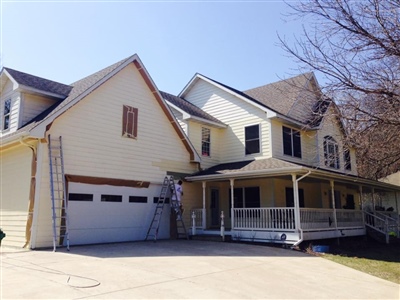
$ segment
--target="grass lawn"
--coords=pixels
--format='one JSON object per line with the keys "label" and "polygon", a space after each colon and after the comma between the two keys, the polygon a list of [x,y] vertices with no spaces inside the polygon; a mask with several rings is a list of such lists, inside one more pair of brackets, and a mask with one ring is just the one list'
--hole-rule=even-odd
{"label": "grass lawn", "polygon": [[[340,239],[340,244],[338,245],[336,239],[332,240],[328,240],[314,241],[312,244],[308,243],[305,249],[308,253],[321,256],[327,259],[347,266],[369,274],[395,283],[400,284],[400,240],[398,240],[394,243],[388,244],[379,243],[374,240],[363,237],[356,238],[348,238]],[[328,245],[330,249],[329,253],[324,254],[312,252],[312,245]]]}

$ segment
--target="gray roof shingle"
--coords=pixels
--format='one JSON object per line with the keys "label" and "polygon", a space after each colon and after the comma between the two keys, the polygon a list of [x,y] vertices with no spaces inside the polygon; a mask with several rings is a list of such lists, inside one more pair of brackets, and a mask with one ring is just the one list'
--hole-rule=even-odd
{"label": "gray roof shingle", "polygon": [[281,160],[274,158],[266,158],[268,159],[253,160],[234,162],[220,164],[201,171],[194,174],[189,177],[216,175],[224,175],[233,174],[231,175],[239,174],[242,172],[259,171],[263,170],[267,171],[280,169],[285,168],[294,168],[301,167],[300,165]]}
{"label": "gray roof shingle", "polygon": [[53,81],[47,79],[32,75],[22,72],[9,68],[4,68],[19,84],[36,89],[41,91],[48,92],[64,96],[67,97],[72,89],[72,86]]}
{"label": "gray roof shingle", "polygon": [[197,117],[210,121],[223,125],[225,124],[216,118],[210,115],[198,107],[184,99],[165,92],[161,91],[160,92],[163,98],[181,109],[187,113],[193,116]]}

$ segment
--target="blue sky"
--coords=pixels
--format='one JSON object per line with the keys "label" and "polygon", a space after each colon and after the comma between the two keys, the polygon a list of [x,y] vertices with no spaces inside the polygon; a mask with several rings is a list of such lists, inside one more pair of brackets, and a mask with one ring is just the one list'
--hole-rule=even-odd
{"label": "blue sky", "polygon": [[281,1],[104,1],[21,1],[1,0],[1,65],[31,74],[68,84],[80,79],[133,54],[138,54],[159,89],[175,94],[179,93],[196,72],[212,78],[240,90],[244,90],[280,80],[299,73],[298,69],[299,65],[278,46],[277,33],[290,38],[301,33],[301,21],[287,21],[283,14],[288,13],[288,6]]}

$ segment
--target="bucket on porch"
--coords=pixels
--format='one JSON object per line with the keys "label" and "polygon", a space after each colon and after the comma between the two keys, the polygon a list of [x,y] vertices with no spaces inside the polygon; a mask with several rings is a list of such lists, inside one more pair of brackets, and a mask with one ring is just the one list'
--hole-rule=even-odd
{"label": "bucket on porch", "polygon": [[314,245],[316,246],[312,246],[312,251],[315,252],[321,253],[325,253],[329,252],[329,246],[321,245]]}

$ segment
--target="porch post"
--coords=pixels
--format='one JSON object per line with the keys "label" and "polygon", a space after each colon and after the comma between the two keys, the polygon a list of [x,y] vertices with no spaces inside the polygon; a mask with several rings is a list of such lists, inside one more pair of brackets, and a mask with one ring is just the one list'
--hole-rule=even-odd
{"label": "porch post", "polygon": [[372,186],[372,195],[371,193],[372,197],[372,206],[373,206],[372,210],[375,211],[375,190]]}
{"label": "porch post", "polygon": [[331,191],[332,199],[333,214],[334,220],[334,225],[337,230],[337,217],[336,212],[335,199],[334,184],[334,180],[330,180]]}
{"label": "porch post", "polygon": [[364,210],[363,202],[362,193],[363,189],[362,191],[362,186],[359,186],[359,202],[360,210],[364,211],[362,210]]}
{"label": "porch post", "polygon": [[231,230],[235,229],[234,228],[234,179],[230,179],[231,196]]}
{"label": "porch post", "polygon": [[202,226],[203,230],[206,229],[206,183],[204,180],[202,183],[203,200],[202,219]]}
{"label": "porch post", "polygon": [[396,190],[394,193],[395,199],[395,203],[397,215],[399,215],[398,200],[398,193]]}
{"label": "porch post", "polygon": [[298,182],[296,179],[296,174],[292,174],[293,189],[294,199],[294,205],[295,223],[295,230],[298,231],[299,231],[301,226],[300,219],[299,201],[298,186]]}

